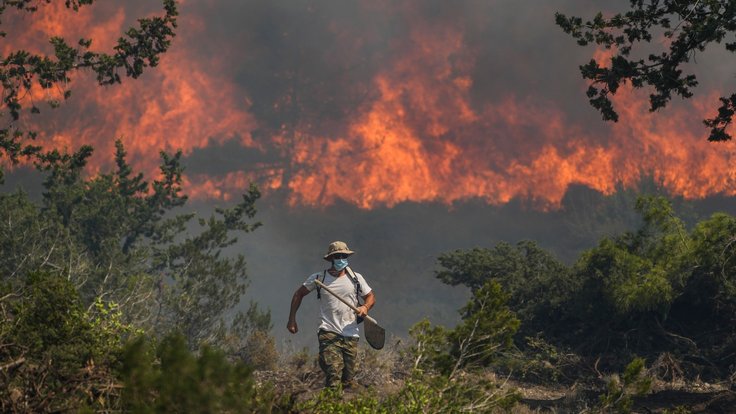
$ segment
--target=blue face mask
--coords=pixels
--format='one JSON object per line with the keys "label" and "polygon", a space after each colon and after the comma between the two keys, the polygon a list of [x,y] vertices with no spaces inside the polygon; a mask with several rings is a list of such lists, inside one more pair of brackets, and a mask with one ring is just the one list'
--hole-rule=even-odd
{"label": "blue face mask", "polygon": [[334,259],[333,261],[333,265],[336,271],[341,271],[344,269],[348,266],[348,261],[345,257],[341,259]]}

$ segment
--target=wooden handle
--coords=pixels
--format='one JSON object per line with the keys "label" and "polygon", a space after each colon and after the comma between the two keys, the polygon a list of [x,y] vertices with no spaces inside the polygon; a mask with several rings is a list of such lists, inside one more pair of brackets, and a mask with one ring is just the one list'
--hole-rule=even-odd
{"label": "wooden handle", "polygon": [[[317,279],[315,279],[315,283],[320,287],[324,289],[333,296],[352,309],[354,312],[359,313],[358,309],[352,304],[348,302],[344,299],[338,295],[320,281]],[[378,324],[376,320],[367,314],[363,317],[375,324]]]}

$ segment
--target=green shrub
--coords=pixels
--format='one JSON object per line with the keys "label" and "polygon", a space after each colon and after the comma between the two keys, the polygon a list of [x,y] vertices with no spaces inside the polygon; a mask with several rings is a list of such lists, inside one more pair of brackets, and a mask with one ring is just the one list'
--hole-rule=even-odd
{"label": "green shrub", "polygon": [[464,320],[453,330],[449,332],[448,339],[451,345],[450,353],[455,361],[454,369],[469,365],[488,366],[500,352],[511,347],[513,337],[520,325],[519,320],[506,304],[510,296],[502,291],[501,286],[497,281],[492,280],[485,283],[481,288],[474,292],[473,298],[469,302],[461,311]]}
{"label": "green shrub", "polygon": [[599,410],[603,413],[614,413],[627,414],[631,412],[634,397],[641,396],[650,391],[651,387],[651,379],[645,375],[645,361],[641,358],[636,358],[627,365],[621,379],[617,376],[613,377],[607,384],[607,392],[599,397],[600,401]]}
{"label": "green shrub", "polygon": [[502,241],[491,248],[477,248],[466,251],[458,250],[440,255],[438,261],[440,268],[436,273],[437,278],[450,285],[466,285],[474,293],[491,280],[497,281],[508,295],[508,305],[523,322],[519,330],[525,336],[534,335],[541,331],[551,331],[558,326],[558,315],[562,312],[572,293],[576,288],[571,269],[533,241],[521,241],[513,245]]}
{"label": "green shrub", "polygon": [[312,398],[296,405],[294,411],[304,413],[343,414],[387,414],[391,413],[377,398],[368,394],[363,394],[357,397],[345,400],[342,389],[338,388],[326,388],[321,391]]}
{"label": "green shrub", "polygon": [[424,319],[411,327],[409,333],[412,339],[412,343],[407,349],[402,352],[402,358],[410,364],[412,370],[447,370],[452,364],[452,360],[449,353],[450,347],[447,336],[448,332],[443,326],[433,326],[428,319]]}
{"label": "green shrub", "polygon": [[476,374],[463,372],[463,374],[451,379],[445,376],[435,376],[416,373],[408,380],[397,394],[389,398],[386,403],[392,412],[409,414],[418,413],[449,413],[472,412],[490,412],[495,409],[508,410],[515,406],[521,398],[520,394],[514,390],[502,390],[495,381],[486,377],[484,373]]}
{"label": "green shrub", "polygon": [[163,413],[174,412],[221,412],[244,413],[267,411],[272,402],[272,395],[266,390],[258,393],[252,373],[252,368],[242,362],[230,363],[223,352],[203,345],[198,356],[191,352],[184,337],[177,334],[167,335],[158,345],[139,337],[129,344],[124,353],[121,374],[124,384],[122,404],[125,409],[134,412]]}
{"label": "green shrub", "polygon": [[357,413],[403,414],[482,412],[490,412],[494,410],[509,410],[520,400],[520,396],[515,390],[501,390],[495,382],[481,375],[467,375],[451,380],[445,376],[429,374],[415,371],[398,392],[378,397],[372,391],[348,397],[339,389],[325,389],[312,398],[296,405],[293,409],[298,412],[309,413],[349,414]]}
{"label": "green shrub", "polygon": [[119,340],[121,325],[117,325],[115,316],[103,313],[92,317],[82,305],[78,294],[72,283],[59,275],[39,272],[29,274],[22,285],[11,291],[10,285],[5,285],[2,304],[5,316],[0,323],[0,342],[5,345],[0,348],[0,366],[10,364],[10,368],[0,374],[0,409],[4,412],[22,410],[36,412],[80,410],[86,407],[97,409],[108,409],[115,404],[114,378],[109,367],[117,360],[120,351]]}
{"label": "green shrub", "polygon": [[540,335],[539,336],[523,338],[525,342],[523,348],[503,353],[496,364],[501,372],[518,375],[521,379],[536,383],[557,385],[562,384],[572,385],[579,377],[582,370],[587,368],[580,356],[569,349],[554,345]]}
{"label": "green shrub", "polygon": [[512,344],[513,337],[521,323],[506,305],[509,296],[501,291],[501,286],[496,280],[490,280],[474,292],[472,298],[461,310],[464,320],[454,329],[448,330],[440,326],[434,326],[426,319],[413,326],[410,330],[413,342],[403,358],[411,360],[414,369],[432,369],[449,375],[461,368],[488,366],[500,352],[509,348]]}

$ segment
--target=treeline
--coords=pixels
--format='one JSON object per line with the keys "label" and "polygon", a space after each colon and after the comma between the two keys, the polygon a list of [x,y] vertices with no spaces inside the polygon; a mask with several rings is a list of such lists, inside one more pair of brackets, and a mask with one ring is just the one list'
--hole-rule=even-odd
{"label": "treeline", "polygon": [[[471,295],[457,327],[447,328],[422,321],[413,326],[408,343],[395,349],[395,359],[385,366],[401,386],[386,393],[376,382],[360,396],[344,399],[338,390],[299,396],[296,390],[263,380],[255,372],[274,371],[290,357],[277,354],[270,332],[270,315],[253,304],[239,312],[238,304],[248,285],[244,256],[224,254],[237,235],[254,231],[258,190],[253,186],[236,205],[205,218],[175,212],[187,202],[181,190],[180,154],[162,154],[160,179],[148,182],[127,164],[124,146],[117,142],[114,171],[87,178],[83,171],[92,149],[84,147],[70,156],[51,152],[36,163],[45,175],[43,196],[34,202],[22,191],[0,194],[0,276],[0,409],[4,412],[114,411],[133,412],[431,412],[490,411],[507,409],[518,403],[522,396],[495,379],[497,374],[542,383],[573,383],[593,374],[624,372],[623,379],[602,389],[597,405],[601,410],[627,410],[633,394],[647,391],[647,367],[660,364],[660,377],[701,378],[716,381],[733,377],[736,362],[735,217],[719,213],[688,228],[663,197],[640,197],[635,207],[643,219],[637,230],[605,238],[568,266],[531,241],[451,252],[439,256],[437,277],[447,284],[469,286]],[[308,376],[320,375],[314,365],[302,360]],[[287,365],[285,375],[296,375],[299,370]],[[371,357],[378,366],[380,353]]]}
{"label": "treeline", "polygon": [[666,353],[679,362],[680,375],[722,380],[733,374],[736,354],[736,218],[719,212],[688,229],[673,210],[670,202],[662,197],[643,196],[638,199],[635,207],[643,219],[637,230],[601,239],[597,246],[584,252],[572,266],[567,266],[533,242],[521,242],[515,245],[501,243],[492,248],[457,251],[440,256],[437,277],[448,284],[469,286],[475,294],[498,284],[509,298],[508,305],[521,322],[514,338],[516,345],[523,349],[542,340],[550,344],[567,349],[584,358],[593,358],[601,369],[620,369],[634,357],[643,357],[652,361]]}

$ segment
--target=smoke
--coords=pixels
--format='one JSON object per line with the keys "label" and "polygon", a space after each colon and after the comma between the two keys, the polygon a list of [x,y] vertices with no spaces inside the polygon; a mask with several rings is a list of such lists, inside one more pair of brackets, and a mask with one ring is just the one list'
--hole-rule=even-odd
{"label": "smoke", "polygon": [[[702,119],[713,115],[718,97],[730,92],[732,73],[721,63],[725,52],[707,52],[697,70],[704,82],[695,97],[654,114],[648,112],[646,92],[623,89],[614,99],[621,118],[618,124],[605,123],[587,103],[577,66],[594,57],[604,62],[608,53],[580,47],[554,24],[554,11],[587,17],[613,6],[603,1],[562,0],[557,2],[404,0],[342,1],[236,0],[188,0],[180,2],[179,30],[170,51],[139,79],[110,87],[97,87],[88,73],[76,75],[71,84],[73,96],[57,110],[42,106],[41,116],[25,116],[23,128],[38,130],[41,144],[71,150],[88,143],[96,147],[92,173],[110,167],[115,139],[122,138],[133,166],[155,176],[160,151],[183,151],[186,167],[186,189],[203,211],[236,198],[254,180],[266,194],[259,217],[266,225],[242,242],[252,268],[254,297],[273,309],[278,332],[291,293],[309,273],[320,270],[322,250],[334,239],[344,239],[360,253],[354,257],[356,269],[375,282],[378,320],[387,319],[390,330],[404,333],[410,324],[427,315],[439,323],[453,324],[466,293],[443,285],[432,278],[436,255],[444,251],[534,238],[569,261],[599,236],[630,227],[634,219],[623,209],[608,211],[592,206],[638,188],[644,175],[670,195],[692,199],[728,199],[736,193],[736,172],[731,168],[736,151],[734,143],[707,144]],[[94,49],[109,50],[119,35],[139,17],[159,12],[157,2],[98,2],[71,14],[60,3],[42,4],[37,15],[3,14],[3,29],[11,33],[2,46],[5,54],[17,48],[49,53],[48,36],[61,35],[73,42],[79,37],[92,37]],[[58,99],[58,91],[33,91],[33,100]]]}
{"label": "smoke", "polygon": [[[653,174],[674,194],[695,198],[735,191],[733,174],[729,169],[735,145],[706,143],[700,120],[710,115],[720,93],[711,89],[682,105],[673,105],[666,116],[648,114],[645,95],[624,89],[616,98],[622,122],[604,125],[586,104],[576,66],[593,56],[604,62],[607,54],[578,47],[552,23],[555,10],[587,16],[603,5],[572,1],[544,5],[504,1],[405,1],[365,2],[310,1],[182,2],[179,34],[170,53],[140,80],[109,88],[90,86],[90,79],[83,74],[71,85],[75,96],[59,110],[46,109],[42,117],[29,118],[47,145],[70,149],[92,142],[101,154],[109,154],[115,138],[122,138],[136,166],[155,173],[159,150],[182,150],[193,162],[186,184],[194,198],[231,200],[252,180],[266,190],[288,191],[291,206],[324,206],[340,201],[368,209],[405,202],[438,202],[447,204],[477,198],[498,206],[516,198],[532,200],[541,209],[557,208],[570,185],[585,185],[609,195],[618,185],[633,186],[642,174]],[[11,34],[25,26],[25,33],[4,46],[44,50],[45,37],[59,34],[71,38],[94,36],[95,45],[107,49],[134,18],[157,12],[150,2],[129,2],[125,4],[85,7],[76,15],[55,4],[43,6],[38,14],[10,19]],[[92,164],[98,169],[108,159],[102,156]]]}
{"label": "smoke", "polygon": [[[571,266],[583,251],[594,246],[604,237],[612,237],[639,227],[642,218],[633,210],[636,198],[640,193],[666,195],[666,191],[650,177],[642,177],[637,190],[620,189],[607,196],[583,186],[574,186],[568,190],[559,209],[547,212],[531,209],[527,201],[516,199],[500,206],[490,206],[480,200],[458,203],[449,208],[441,203],[402,203],[390,208],[362,209],[347,203],[338,203],[321,209],[285,207],[283,201],[274,196],[261,201],[257,217],[264,226],[239,241],[237,251],[247,255],[251,285],[246,297],[270,308],[274,325],[273,333],[285,349],[317,346],[315,334],[319,323],[318,301],[315,294],[306,295],[297,316],[301,333],[293,336],[286,331],[286,324],[292,294],[310,274],[322,271],[328,265],[322,258],[330,242],[343,239],[357,253],[349,258],[352,267],[365,276],[376,294],[377,304],[371,313],[395,340],[405,340],[412,325],[425,318],[436,324],[452,327],[460,320],[459,310],[470,299],[467,288],[446,286],[435,278],[438,255],[460,249],[491,248],[501,241],[514,243],[531,239]],[[732,198],[712,197],[695,203],[678,197],[673,199],[674,210],[691,226],[716,211],[736,212]]]}

